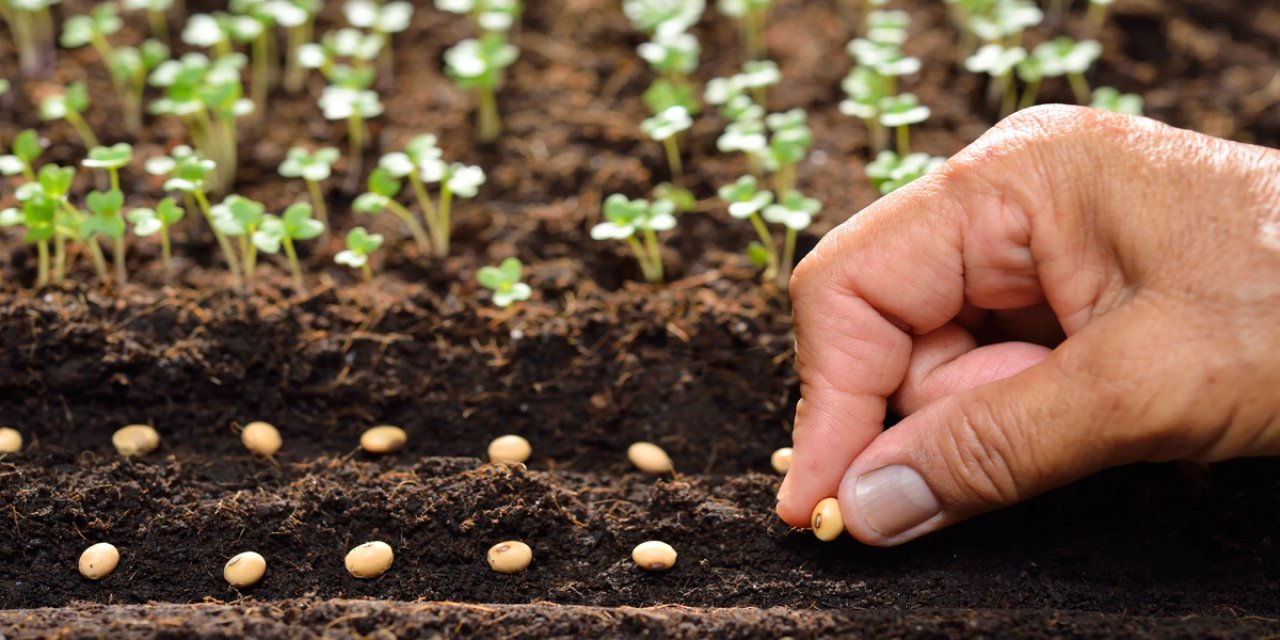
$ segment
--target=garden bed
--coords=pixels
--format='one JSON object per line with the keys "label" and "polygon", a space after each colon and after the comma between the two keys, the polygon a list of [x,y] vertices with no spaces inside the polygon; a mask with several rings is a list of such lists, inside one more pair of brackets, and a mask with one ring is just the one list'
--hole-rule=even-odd
{"label": "garden bed", "polygon": [[[252,297],[235,292],[206,229],[192,219],[175,231],[176,285],[165,287],[154,242],[131,247],[131,284],[119,291],[96,288],[87,263],[73,273],[74,284],[34,292],[35,252],[8,233],[0,261],[0,422],[22,429],[30,447],[0,464],[0,638],[103,634],[306,637],[308,633],[551,637],[626,634],[720,637],[865,635],[869,637],[1052,636],[1255,637],[1280,634],[1280,470],[1273,461],[1234,462],[1207,468],[1148,464],[1120,469],[897,549],[872,549],[845,538],[829,545],[783,525],[772,513],[778,477],[769,470],[769,453],[784,444],[797,395],[786,294],[759,284],[743,250],[753,233],[714,200],[715,187],[734,181],[746,165],[714,151],[721,122],[700,117],[690,137],[687,184],[701,201],[667,243],[668,286],[648,287],[627,252],[588,238],[607,193],[642,194],[667,175],[662,149],[638,133],[649,72],[633,50],[640,40],[611,0],[532,1],[516,37],[522,53],[500,95],[506,134],[493,146],[472,142],[469,98],[442,75],[438,61],[465,21],[423,6],[397,44],[396,76],[384,116],[371,122],[375,154],[400,148],[414,133],[436,133],[446,156],[484,167],[490,178],[479,198],[460,204],[452,257],[421,259],[390,216],[374,219],[349,211],[353,194],[334,189],[328,202],[337,229],[365,224],[389,237],[372,287],[332,263],[339,239],[302,249],[310,291],[295,296],[283,264],[266,266]],[[1145,95],[1148,114],[1172,124],[1250,142],[1280,147],[1280,11],[1245,2],[1120,0],[1107,29],[1095,81]],[[801,249],[877,195],[865,178],[866,129],[836,109],[848,63],[842,47],[854,34],[827,2],[782,1],[769,23],[768,46],[784,77],[770,93],[770,110],[806,107],[817,144],[798,181],[826,207]],[[951,155],[994,123],[979,78],[959,72],[942,3],[915,1],[909,50],[926,64],[910,87],[935,115],[912,139],[925,152]],[[293,144],[335,144],[343,129],[320,118],[312,96],[273,98],[269,126],[244,126],[237,190],[278,212],[307,191],[275,173]],[[46,159],[70,165],[84,156],[69,127],[39,123],[27,96],[41,87],[31,81],[0,100],[0,142],[34,126],[53,142]],[[90,51],[62,52],[52,81],[86,80],[96,101],[89,119],[106,141],[116,140],[112,84]],[[474,283],[476,270],[512,254],[525,260],[534,299],[508,310],[491,309]],[[699,79],[733,74],[741,62],[734,27],[711,9],[697,30],[705,50]],[[161,121],[134,140],[136,162],[123,176],[128,192],[147,202],[160,194],[140,163],[181,140],[181,129]],[[357,581],[342,569],[347,548],[377,537],[397,551],[393,568],[378,580]],[[140,421],[158,427],[161,449],[143,459],[121,460],[110,447],[113,430]],[[249,456],[232,427],[263,419],[280,427],[285,446],[273,462]],[[264,582],[238,593],[221,579],[225,559],[251,548],[269,560]],[[530,570],[512,577],[491,572],[483,557],[489,545],[520,538],[535,550]],[[624,452],[636,440],[656,441],[672,455],[678,474],[660,478],[634,473]],[[74,559],[99,539],[121,547],[121,568],[101,583],[79,577]],[[534,445],[527,469],[481,464],[490,438],[518,432]],[[646,539],[665,539],[681,553],[674,570],[649,575],[630,563],[630,548]],[[357,451],[361,431],[385,422],[409,432],[406,450],[381,459]],[[0,76],[18,80],[16,53],[0,36]],[[1045,101],[1069,99],[1066,84],[1045,86]],[[145,21],[130,21],[121,40],[135,37]],[[193,12],[218,3],[187,1]]]}

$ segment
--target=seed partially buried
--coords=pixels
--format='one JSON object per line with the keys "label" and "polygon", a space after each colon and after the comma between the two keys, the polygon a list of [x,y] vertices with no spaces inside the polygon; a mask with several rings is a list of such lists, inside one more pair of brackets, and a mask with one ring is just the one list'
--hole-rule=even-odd
{"label": "seed partially buried", "polygon": [[648,571],[665,571],[673,567],[677,559],[677,553],[671,545],[660,541],[648,541],[638,545],[633,549],[632,560],[641,568]]}
{"label": "seed partially buried", "polygon": [[110,575],[117,567],[120,559],[119,550],[113,545],[104,541],[90,546],[80,556],[78,565],[79,571],[84,577],[95,581],[103,579]]}
{"label": "seed partially buried", "polygon": [[669,473],[673,470],[672,460],[662,448],[655,444],[647,442],[636,442],[629,447],[627,452],[628,460],[641,471],[655,475]]}
{"label": "seed partially buried", "polygon": [[793,454],[793,449],[790,447],[783,447],[773,452],[770,459],[771,465],[775,472],[779,474],[784,475],[788,472],[791,466]]}
{"label": "seed partially buried", "polygon": [[155,450],[159,446],[160,437],[157,431],[152,427],[148,425],[135,424],[126,426],[115,432],[112,437],[112,444],[120,455],[127,457],[145,455]]}
{"label": "seed partially buried", "polygon": [[16,453],[20,452],[23,444],[23,438],[20,432],[12,428],[6,427],[0,427],[0,453]]}
{"label": "seed partially buried", "polygon": [[530,564],[532,560],[532,549],[526,544],[519,541],[505,541],[490,548],[487,555],[488,563],[493,571],[505,574],[514,574],[524,571]]}
{"label": "seed partially buried", "polygon": [[246,588],[258,583],[264,576],[266,569],[266,562],[264,557],[255,552],[249,551],[238,554],[230,559],[224,567],[224,579],[232,586],[238,588]]}
{"label": "seed partially buried", "polygon": [[353,576],[360,579],[373,579],[385,573],[391,566],[394,560],[394,554],[392,548],[387,543],[380,541],[370,541],[356,547],[349,552],[345,559],[345,566],[348,572]]}
{"label": "seed partially buried", "polygon": [[835,497],[828,497],[820,501],[815,508],[811,517],[811,525],[815,535],[820,540],[826,542],[832,541],[839,537],[844,530],[844,525],[838,501]]}
{"label": "seed partially buried", "polygon": [[360,447],[371,454],[387,454],[401,450],[407,442],[407,435],[404,430],[398,427],[389,425],[384,425],[371,428],[365,431],[360,438]]}
{"label": "seed partially buried", "polygon": [[504,435],[493,440],[486,451],[491,462],[512,464],[523,463],[528,460],[532,452],[530,443],[523,437],[516,435]]}
{"label": "seed partially buried", "polygon": [[244,446],[251,452],[267,457],[275,455],[282,448],[282,437],[278,430],[271,424],[259,421],[254,421],[245,426],[241,433],[241,439]]}

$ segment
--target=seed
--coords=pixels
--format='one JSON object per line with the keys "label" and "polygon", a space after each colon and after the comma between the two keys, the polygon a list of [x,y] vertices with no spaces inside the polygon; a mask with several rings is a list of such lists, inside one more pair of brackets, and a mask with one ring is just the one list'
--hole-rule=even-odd
{"label": "seed", "polygon": [[384,454],[396,452],[403,448],[407,441],[407,436],[404,430],[396,426],[384,425],[365,430],[360,439],[360,446],[367,452],[377,454]]}
{"label": "seed", "polygon": [[88,547],[79,558],[79,571],[83,576],[92,580],[101,580],[110,575],[117,568],[120,558],[119,550],[110,543],[101,542]]}
{"label": "seed", "polygon": [[260,581],[266,572],[266,561],[259,553],[248,551],[239,554],[231,558],[224,567],[224,579],[232,586],[238,588],[244,588],[252,586]]}
{"label": "seed", "polygon": [[241,434],[242,443],[249,451],[269,458],[279,451],[282,446],[282,438],[278,430],[271,424],[259,421],[255,421],[245,426]]}
{"label": "seed", "polygon": [[530,443],[523,437],[516,435],[504,435],[493,440],[488,448],[488,455],[491,462],[496,463],[506,463],[511,464],[522,463],[528,460],[532,452]]}
{"label": "seed", "polygon": [[21,451],[23,440],[21,433],[14,429],[7,427],[0,427],[0,453],[16,453]]}
{"label": "seed", "polygon": [[371,579],[380,576],[390,568],[394,559],[394,554],[392,549],[387,543],[379,541],[371,541],[356,547],[349,552],[345,559],[345,567],[352,576],[362,579]]}
{"label": "seed", "polygon": [[152,427],[148,425],[128,425],[115,432],[112,437],[112,443],[120,455],[128,457],[144,455],[153,451],[158,447],[160,438],[158,432]]}
{"label": "seed", "polygon": [[674,548],[665,542],[657,541],[648,541],[635,546],[632,555],[633,560],[640,568],[650,571],[665,571],[674,566],[678,555]]}
{"label": "seed", "polygon": [[784,447],[777,450],[772,454],[770,459],[772,467],[778,474],[785,475],[789,470],[791,466],[793,454],[793,449],[790,447]]}
{"label": "seed", "polygon": [[673,468],[672,460],[662,448],[655,444],[647,442],[637,442],[630,446],[627,453],[629,460],[641,471],[652,474],[662,474],[671,472]]}
{"label": "seed", "polygon": [[829,497],[819,502],[815,508],[811,517],[811,524],[815,535],[819,540],[827,542],[834,540],[844,531],[844,524],[837,498]]}
{"label": "seed", "polygon": [[532,549],[526,544],[519,541],[506,541],[491,547],[488,552],[488,562],[492,570],[499,573],[512,574],[524,571],[532,561]]}

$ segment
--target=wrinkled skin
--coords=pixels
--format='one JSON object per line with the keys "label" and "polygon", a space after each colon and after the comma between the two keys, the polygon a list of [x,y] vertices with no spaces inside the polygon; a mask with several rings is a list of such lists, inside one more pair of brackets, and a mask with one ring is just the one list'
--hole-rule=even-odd
{"label": "wrinkled skin", "polygon": [[[791,525],[807,526],[811,510],[823,497],[838,496],[849,533],[868,545],[895,545],[1113,466],[1138,461],[1218,461],[1233,457],[1280,455],[1280,152],[1175,129],[1153,121],[1074,107],[1048,106],[1025,110],[1007,119],[931,175],[879,201],[831,232],[797,268],[792,281],[801,398],[794,425],[794,463],[779,492],[778,514]],[[906,417],[889,431],[881,426],[888,405]],[[888,468],[891,472],[859,485],[862,474]]]}

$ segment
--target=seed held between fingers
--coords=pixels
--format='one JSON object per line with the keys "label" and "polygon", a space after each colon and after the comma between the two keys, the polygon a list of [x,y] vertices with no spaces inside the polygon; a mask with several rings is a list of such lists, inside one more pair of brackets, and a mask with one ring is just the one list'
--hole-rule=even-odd
{"label": "seed held between fingers", "polygon": [[345,567],[352,576],[362,579],[371,579],[380,576],[390,568],[394,560],[394,554],[392,548],[387,543],[380,541],[370,541],[356,547],[349,552],[345,559]]}
{"label": "seed held between fingers", "polygon": [[672,460],[662,448],[655,444],[647,442],[638,442],[631,445],[627,451],[627,455],[632,464],[642,471],[651,474],[663,474],[671,472],[673,468]]}
{"label": "seed held between fingers", "polygon": [[241,553],[231,558],[224,567],[224,579],[232,586],[238,588],[244,588],[252,586],[260,581],[266,572],[266,562],[262,555],[255,552],[250,551]]}
{"label": "seed held between fingers", "polygon": [[784,475],[788,472],[791,466],[793,454],[793,449],[790,447],[784,447],[773,452],[770,459],[771,465],[775,472],[779,474]]}
{"label": "seed held between fingers", "polygon": [[530,564],[532,560],[532,549],[526,544],[519,541],[505,541],[490,548],[487,555],[488,562],[492,570],[499,573],[512,574],[524,571]]}
{"label": "seed held between fingers", "polygon": [[267,457],[275,455],[282,448],[282,437],[278,430],[271,424],[259,421],[255,421],[245,426],[241,434],[242,444],[251,452]]}
{"label": "seed held between fingers", "polygon": [[2,427],[0,430],[0,453],[15,453],[20,452],[23,444],[23,438],[20,432],[14,429],[7,427]]}
{"label": "seed held between fingers", "polygon": [[632,559],[639,567],[648,571],[665,571],[673,567],[677,559],[678,554],[671,545],[660,541],[647,541],[636,546],[633,551]]}
{"label": "seed held between fingers", "polygon": [[487,451],[490,461],[494,463],[504,463],[513,464],[522,463],[528,460],[532,452],[530,443],[523,437],[516,435],[504,435],[493,440],[489,446]]}
{"label": "seed held between fingers", "polygon": [[112,444],[120,455],[127,457],[145,455],[155,450],[159,446],[160,437],[157,431],[149,425],[128,425],[116,431],[112,437]]}
{"label": "seed held between fingers", "polygon": [[824,499],[817,504],[811,516],[811,525],[815,535],[820,540],[826,542],[832,541],[839,537],[845,528],[838,500],[832,496]]}
{"label": "seed held between fingers", "polygon": [[84,577],[93,580],[100,580],[106,578],[117,568],[120,558],[119,550],[110,543],[101,542],[90,546],[80,556],[78,565],[79,571]]}
{"label": "seed held between fingers", "polygon": [[395,426],[384,425],[367,429],[360,438],[360,446],[367,452],[377,454],[387,454],[401,450],[407,442],[407,435],[404,430]]}

